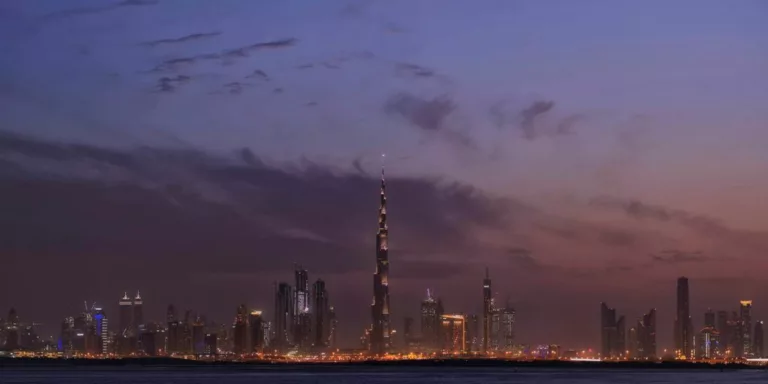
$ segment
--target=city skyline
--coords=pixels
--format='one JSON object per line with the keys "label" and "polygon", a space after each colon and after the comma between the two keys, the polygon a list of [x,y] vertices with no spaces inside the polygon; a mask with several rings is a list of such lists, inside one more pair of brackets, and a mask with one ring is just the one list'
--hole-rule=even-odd
{"label": "city skyline", "polygon": [[[676,278],[686,275],[690,282],[688,310],[696,336],[705,311],[726,312],[725,323],[750,320],[741,341],[754,336],[756,322],[768,318],[768,283],[761,274],[768,266],[768,207],[760,203],[766,194],[768,63],[768,6],[761,0],[747,0],[733,4],[707,0],[621,4],[607,0],[584,2],[520,0],[456,1],[287,1],[72,0],[68,1],[4,1],[0,7],[0,139],[0,311],[15,307],[22,318],[40,322],[44,334],[57,334],[62,318],[81,312],[83,299],[102,305],[112,330],[120,328],[119,298],[141,292],[143,319],[163,320],[171,303],[182,313],[191,307],[212,319],[231,320],[237,306],[262,310],[268,319],[275,310],[275,282],[286,282],[286,301],[312,301],[312,286],[320,277],[342,327],[338,343],[352,346],[373,321],[372,297],[388,297],[391,326],[400,338],[406,316],[417,331],[426,288],[443,301],[445,315],[474,314],[485,333],[485,318],[513,313],[489,313],[481,284],[488,268],[495,307],[514,309],[516,343],[597,347],[601,336],[599,302],[624,315],[627,334],[651,308],[656,308],[657,350],[672,349],[677,311]],[[381,152],[387,154],[387,264],[387,295],[372,292]],[[306,270],[311,278],[296,298],[294,264]],[[305,316],[299,324],[285,324],[285,331],[324,320]],[[738,307],[741,300],[752,300],[755,307]]]}

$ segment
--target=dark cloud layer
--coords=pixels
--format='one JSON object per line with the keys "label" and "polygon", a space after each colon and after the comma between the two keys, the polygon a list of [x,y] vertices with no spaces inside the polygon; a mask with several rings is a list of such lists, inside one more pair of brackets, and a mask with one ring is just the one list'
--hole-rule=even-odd
{"label": "dark cloud layer", "polygon": [[[331,170],[308,162],[298,167],[268,166],[248,149],[239,150],[233,158],[219,158],[194,150],[143,148],[122,150],[44,141],[16,136],[0,135],[0,185],[4,198],[0,200],[0,232],[0,251],[4,256],[4,265],[15,271],[39,271],[40,277],[61,288],[37,298],[35,291],[3,290],[1,302],[66,302],[94,295],[93,286],[106,295],[97,299],[109,300],[128,287],[135,287],[164,305],[177,297],[197,297],[197,302],[215,301],[227,296],[223,289],[238,291],[246,287],[235,281],[211,287],[206,281],[233,274],[270,275],[289,270],[294,262],[307,266],[314,278],[351,273],[367,273],[372,267],[379,181],[362,174]],[[464,228],[468,224],[493,227],[502,225],[505,203],[488,198],[470,187],[427,180],[394,177],[388,180],[391,206],[390,213],[393,246],[408,249],[408,259],[392,271],[392,279],[440,278],[456,275],[470,263],[461,255],[476,244]],[[15,274],[3,280],[9,286],[24,286],[29,274]],[[246,288],[248,297],[258,296],[263,303],[272,303],[267,289],[260,294]],[[67,313],[54,303],[40,317]],[[418,258],[425,253],[441,252],[440,263]],[[344,303],[351,310],[366,303]],[[269,281],[253,280],[254,284],[268,285]],[[402,257],[393,251],[393,264]],[[210,313],[224,319],[227,313]],[[346,300],[341,292],[336,300]]]}
{"label": "dark cloud layer", "polygon": [[177,38],[171,38],[161,39],[140,43],[143,45],[152,47],[164,44],[169,44],[182,43],[204,39],[219,36],[222,32],[207,32],[205,33],[197,33],[191,34]]}
{"label": "dark cloud layer", "polygon": [[667,264],[688,263],[709,261],[711,259],[705,256],[701,251],[696,251],[690,252],[678,250],[665,250],[651,256],[652,261]]}
{"label": "dark cloud layer", "polygon": [[390,97],[385,104],[385,110],[387,113],[399,115],[405,118],[416,127],[426,131],[438,131],[444,128],[444,124],[447,117],[456,109],[456,105],[452,99],[447,96],[442,96],[431,99],[427,99],[421,98],[409,93],[401,92]]}

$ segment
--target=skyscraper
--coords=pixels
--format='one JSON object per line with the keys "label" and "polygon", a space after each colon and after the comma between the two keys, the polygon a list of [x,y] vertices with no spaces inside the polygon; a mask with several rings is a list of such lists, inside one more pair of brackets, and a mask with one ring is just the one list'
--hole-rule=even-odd
{"label": "skyscraper", "polygon": [[133,315],[133,301],[128,297],[126,292],[119,302],[119,314],[120,318],[119,329],[118,335],[123,338],[134,336],[133,333],[133,321],[132,323]]}
{"label": "skyscraper", "polygon": [[752,353],[752,320],[751,318],[752,300],[742,300],[740,303],[739,325],[741,337],[741,341],[743,345],[743,357],[751,357]]}
{"label": "skyscraper", "polygon": [[253,352],[263,352],[264,346],[264,328],[262,315],[262,311],[257,311],[255,310],[250,312],[249,318],[250,338],[250,350]]}
{"label": "skyscraper", "polygon": [[440,316],[440,333],[442,336],[442,351],[450,353],[461,353],[466,351],[466,324],[464,315],[454,314],[445,314]]}
{"label": "skyscraper", "polygon": [[313,317],[312,331],[314,335],[313,340],[313,345],[316,347],[324,347],[328,345],[328,338],[330,333],[329,314],[329,303],[328,294],[326,290],[324,280],[318,279],[313,285],[312,299]]}
{"label": "skyscraper", "polygon": [[247,325],[248,317],[246,306],[242,303],[237,309],[235,320],[233,325],[234,331],[234,352],[237,354],[242,354],[247,352],[247,346],[248,342],[247,335]]}
{"label": "skyscraper", "polygon": [[692,350],[694,334],[693,335],[690,313],[689,285],[687,277],[680,277],[677,281],[677,307],[674,325],[675,349],[677,357],[688,359],[692,357]]}
{"label": "skyscraper", "polygon": [[656,309],[651,309],[648,313],[643,316],[638,327],[638,341],[642,350],[639,357],[646,359],[655,359],[657,355],[656,348]]}
{"label": "skyscraper", "polygon": [[606,358],[612,357],[616,358],[625,354],[626,342],[624,315],[617,320],[616,315],[616,310],[607,306],[604,302],[601,305],[601,357]]}
{"label": "skyscraper", "polygon": [[724,357],[730,346],[730,329],[729,325],[728,312],[723,310],[717,311],[717,321],[716,328],[719,333],[719,353]]}
{"label": "skyscraper", "polygon": [[426,299],[422,301],[421,308],[421,333],[424,346],[430,348],[438,348],[440,343],[439,338],[440,317],[437,300],[432,297],[430,290],[427,290],[427,295]]}
{"label": "skyscraper", "polygon": [[293,300],[292,289],[290,285],[286,283],[275,284],[275,301],[274,324],[274,339],[270,344],[272,348],[281,351],[285,350],[288,346],[288,342],[291,338],[292,333],[291,328],[293,324]]}
{"label": "skyscraper", "polygon": [[132,321],[133,333],[138,337],[139,334],[144,325],[143,312],[143,301],[141,297],[138,291],[133,301],[133,316]]}
{"label": "skyscraper", "polygon": [[491,280],[489,276],[488,268],[486,266],[486,274],[483,283],[483,326],[482,343],[483,352],[488,352],[489,340],[491,333],[491,319],[493,307],[492,306],[492,295]]}
{"label": "skyscraper", "polygon": [[371,353],[376,354],[382,354],[386,352],[390,346],[390,316],[388,280],[389,269],[388,248],[388,235],[386,197],[386,186],[384,174],[384,169],[382,166],[380,192],[380,204],[378,218],[378,229],[376,237],[376,269],[373,280],[373,289],[374,293],[373,302],[371,306],[372,316],[372,323],[370,335],[370,343]]}
{"label": "skyscraper", "polygon": [[100,346],[100,354],[107,354],[109,351],[109,344],[108,319],[103,309],[101,308],[95,308],[93,318],[95,325],[96,332]]}
{"label": "skyscraper", "polygon": [[714,329],[718,328],[716,326],[716,319],[715,312],[710,308],[705,312],[704,317],[704,327],[709,327]]}
{"label": "skyscraper", "polygon": [[297,266],[295,270],[294,307],[293,341],[295,345],[303,349],[308,348],[312,342],[312,318],[310,306],[310,295],[308,279],[308,272],[300,266]]}
{"label": "skyscraper", "polygon": [[330,306],[329,309],[329,339],[328,343],[331,348],[337,348],[337,334],[338,322],[335,311],[334,307]]}
{"label": "skyscraper", "polygon": [[753,340],[752,353],[755,358],[764,358],[765,354],[764,350],[763,321],[756,321],[755,324],[753,336]]}

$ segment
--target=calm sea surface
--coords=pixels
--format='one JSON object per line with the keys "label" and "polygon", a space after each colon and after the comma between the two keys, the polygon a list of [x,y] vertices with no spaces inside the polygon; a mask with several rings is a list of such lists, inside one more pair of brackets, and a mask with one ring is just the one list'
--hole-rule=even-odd
{"label": "calm sea surface", "polygon": [[487,383],[638,383],[646,384],[665,383],[725,383],[729,384],[750,383],[768,383],[768,371],[756,370],[733,371],[701,370],[693,371],[667,370],[601,370],[535,369],[453,368],[365,368],[336,371],[312,371],[269,369],[247,371],[154,369],[96,370],[98,369],[24,371],[11,369],[0,369],[0,383],[85,384],[172,384],[176,383],[193,384],[211,383],[220,384],[251,383],[301,384],[312,383],[361,383],[365,384],[388,383],[460,383],[464,384]]}

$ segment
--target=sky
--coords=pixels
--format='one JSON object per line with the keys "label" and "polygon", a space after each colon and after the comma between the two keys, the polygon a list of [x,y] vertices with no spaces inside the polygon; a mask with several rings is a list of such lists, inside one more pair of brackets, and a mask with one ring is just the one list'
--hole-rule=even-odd
{"label": "sky", "polygon": [[96,301],[114,314],[123,291],[142,291],[147,317],[162,321],[167,304],[200,312],[217,321],[230,321],[240,303],[270,312],[275,281],[291,281],[294,262],[308,268],[311,280],[323,278],[340,319],[341,341],[351,347],[369,323],[380,165],[386,165],[389,198],[392,322],[400,330],[405,316],[416,316],[428,288],[443,300],[448,312],[481,313],[482,277],[489,266],[497,301],[516,307],[518,342],[582,348],[599,346],[599,303],[604,300],[633,324],[642,313],[657,308],[659,348],[671,348],[676,277],[689,276],[694,327],[701,327],[706,308],[736,310],[739,299],[754,299],[755,319],[768,318],[768,287],[761,272],[768,268],[768,151],[768,4],[762,1],[516,1],[402,0],[383,1],[215,0],[11,0],[0,3],[0,256],[0,308],[16,307],[22,319],[38,321],[52,334],[61,320],[82,310],[82,301]]}

